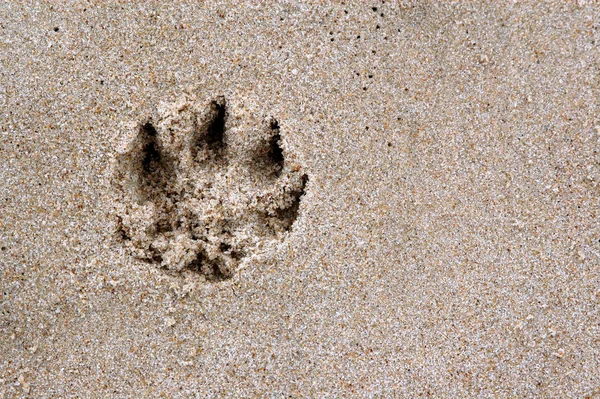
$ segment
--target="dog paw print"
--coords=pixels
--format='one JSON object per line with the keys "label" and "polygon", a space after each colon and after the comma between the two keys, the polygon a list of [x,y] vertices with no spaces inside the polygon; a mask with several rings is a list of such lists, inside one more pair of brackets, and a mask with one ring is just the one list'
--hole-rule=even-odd
{"label": "dog paw print", "polygon": [[231,277],[242,259],[260,249],[267,240],[281,240],[297,218],[300,204],[308,179],[301,167],[286,150],[281,138],[278,122],[274,118],[259,119],[241,107],[231,107],[223,96],[203,103],[187,96],[176,103],[159,110],[157,118],[151,118],[128,129],[126,136],[117,147],[112,178],[116,193],[115,202],[118,229],[123,240],[136,257],[155,263],[174,271],[190,269],[200,272],[210,280],[219,280]]}

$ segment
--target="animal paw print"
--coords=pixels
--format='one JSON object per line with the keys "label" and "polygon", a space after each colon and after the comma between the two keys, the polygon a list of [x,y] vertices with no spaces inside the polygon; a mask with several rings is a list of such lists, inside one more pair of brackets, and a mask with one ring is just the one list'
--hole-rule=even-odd
{"label": "animal paw print", "polygon": [[284,233],[290,230],[298,215],[300,202],[304,193],[308,178],[282,144],[278,122],[272,118],[261,120],[251,115],[241,107],[232,108],[222,96],[202,104],[191,97],[185,97],[176,103],[159,110],[159,116],[132,127],[121,144],[117,146],[113,172],[113,184],[117,193],[115,204],[119,233],[135,256],[147,260],[174,271],[193,269],[203,274],[210,280],[221,280],[232,276],[241,260],[256,251],[268,240],[282,239]]}

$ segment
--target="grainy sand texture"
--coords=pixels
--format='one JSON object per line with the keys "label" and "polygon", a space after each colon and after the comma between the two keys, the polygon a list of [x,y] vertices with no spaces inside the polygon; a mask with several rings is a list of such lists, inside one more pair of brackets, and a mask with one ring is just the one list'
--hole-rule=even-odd
{"label": "grainy sand texture", "polygon": [[600,5],[586,2],[280,2],[42,2],[14,1],[0,4],[0,398],[302,398],[366,397],[371,398],[600,398]]}

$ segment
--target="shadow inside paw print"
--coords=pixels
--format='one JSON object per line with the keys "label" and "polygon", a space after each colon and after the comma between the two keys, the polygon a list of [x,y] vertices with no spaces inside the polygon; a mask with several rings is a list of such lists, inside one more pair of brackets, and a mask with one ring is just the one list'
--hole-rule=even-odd
{"label": "shadow inside paw print", "polygon": [[259,120],[243,109],[231,109],[222,96],[205,104],[186,98],[161,110],[156,120],[150,119],[135,127],[117,148],[114,166],[113,182],[117,195],[115,205],[120,235],[136,256],[175,271],[190,269],[200,272],[210,280],[221,280],[232,276],[241,260],[260,248],[266,240],[281,239],[283,234],[290,230],[298,215],[299,207],[308,179],[302,169],[284,149],[277,121],[273,119]]}

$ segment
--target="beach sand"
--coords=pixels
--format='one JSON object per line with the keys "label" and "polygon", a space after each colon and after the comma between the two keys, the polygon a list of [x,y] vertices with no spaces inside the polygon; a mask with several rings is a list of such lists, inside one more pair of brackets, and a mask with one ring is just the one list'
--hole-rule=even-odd
{"label": "beach sand", "polygon": [[[381,2],[344,4],[252,3],[109,3],[6,2],[0,9],[0,398],[250,397],[515,397],[600,398],[600,96],[600,7],[582,3],[413,3]],[[192,109],[225,98],[232,120],[248,120],[247,129],[225,130],[229,166],[248,174],[235,190],[249,194],[222,212],[238,213],[240,262],[226,244],[221,254],[209,255],[217,244],[233,238],[211,233],[189,242],[191,226],[172,241],[139,226],[151,216],[138,218],[129,232],[142,238],[134,246],[119,233],[118,206],[123,213],[145,202],[120,195],[114,175],[121,142],[186,96],[193,96]],[[275,118],[287,166],[308,176],[303,191],[293,176],[289,190],[298,198],[293,217],[268,231],[251,184],[261,173],[242,167],[248,148],[239,137],[270,118]],[[234,269],[229,276],[189,266],[199,252]],[[234,195],[223,172],[213,194],[219,204]],[[205,203],[193,219],[167,212],[167,222],[179,226],[213,211]],[[178,204],[197,203],[208,190],[181,191]],[[292,209],[292,198],[278,209]]]}

